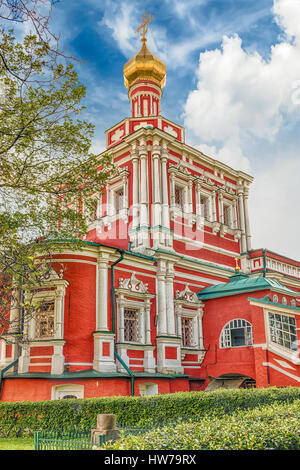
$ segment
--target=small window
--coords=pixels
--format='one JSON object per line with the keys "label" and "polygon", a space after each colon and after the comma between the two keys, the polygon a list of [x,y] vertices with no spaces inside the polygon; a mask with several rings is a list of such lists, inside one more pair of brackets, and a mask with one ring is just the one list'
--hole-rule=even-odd
{"label": "small window", "polygon": [[138,330],[139,332],[138,317],[138,312],[137,310],[129,309],[125,309],[124,312],[124,340],[127,341],[133,342],[137,342],[139,341],[139,337]]}
{"label": "small window", "polygon": [[193,319],[189,318],[182,317],[181,320],[182,341],[182,346],[187,347],[192,347],[193,343],[192,324],[192,320]]}
{"label": "small window", "polygon": [[282,304],[286,305],[287,304],[287,300],[286,297],[282,297]]}
{"label": "small window", "polygon": [[183,193],[183,189],[178,187],[179,186],[175,186],[175,206],[182,210],[183,210],[183,204],[184,200]]}
{"label": "small window", "polygon": [[83,385],[73,384],[64,384],[62,385],[57,385],[52,387],[51,399],[53,400],[70,399],[83,399],[84,397],[84,387]]}
{"label": "small window", "polygon": [[201,214],[205,219],[209,219],[209,198],[207,197],[201,196],[200,200],[201,210]]}
{"label": "small window", "polygon": [[253,344],[252,325],[247,321],[243,319],[235,319],[231,321],[223,328],[220,339],[220,347],[223,348],[238,347],[245,346],[249,346]]}
{"label": "small window", "polygon": [[154,383],[149,382],[145,382],[139,385],[139,391],[141,396],[145,396],[154,395],[158,394],[158,385]]}
{"label": "small window", "polygon": [[117,214],[122,208],[123,210],[124,204],[124,193],[123,188],[116,191],[115,192],[115,208]]}
{"label": "small window", "polygon": [[278,303],[278,296],[276,295],[273,296],[273,301],[274,303]]}
{"label": "small window", "polygon": [[228,226],[229,227],[231,227],[231,206],[224,206],[224,224]]}
{"label": "small window", "polygon": [[291,305],[292,307],[296,307],[296,302],[293,298],[291,301]]}
{"label": "small window", "polygon": [[38,308],[36,318],[36,338],[50,338],[54,337],[54,323],[55,305],[54,300],[50,302],[43,302],[41,306]]}

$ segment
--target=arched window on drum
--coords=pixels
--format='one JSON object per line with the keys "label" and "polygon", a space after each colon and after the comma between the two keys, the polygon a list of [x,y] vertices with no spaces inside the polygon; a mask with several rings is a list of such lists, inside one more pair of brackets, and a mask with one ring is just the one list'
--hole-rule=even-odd
{"label": "arched window on drum", "polygon": [[252,326],[249,322],[243,319],[234,319],[226,324],[221,333],[220,338],[220,348],[229,348],[234,347],[249,346],[253,345],[253,341]]}

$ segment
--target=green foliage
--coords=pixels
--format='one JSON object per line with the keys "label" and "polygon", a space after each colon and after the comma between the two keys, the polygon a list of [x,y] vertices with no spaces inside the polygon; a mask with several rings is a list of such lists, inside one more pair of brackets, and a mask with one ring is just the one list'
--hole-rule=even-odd
{"label": "green foliage", "polygon": [[[21,43],[17,41],[12,31],[5,31],[0,28],[0,274],[0,333],[8,328],[7,311],[11,304],[20,311],[22,306],[15,293],[26,287],[41,286],[49,276],[49,263],[43,264],[39,261],[41,254],[51,262],[51,257],[62,245],[66,249],[70,240],[79,250],[82,244],[80,240],[86,235],[88,224],[94,217],[96,202],[108,177],[114,169],[111,158],[106,155],[100,157],[90,152],[91,141],[94,130],[93,124],[79,118],[84,108],[81,103],[86,94],[85,87],[80,83],[73,64],[67,59],[54,53],[47,42],[37,35],[27,35]],[[35,310],[31,304],[25,312],[30,319]]]}
{"label": "green foliage", "polygon": [[168,449],[177,450],[265,450],[269,449],[286,450],[300,450],[299,426],[300,422],[300,399],[292,403],[275,403],[266,406],[255,408],[249,411],[241,410],[229,415],[216,418],[211,416],[205,416],[196,423],[191,422],[179,424],[175,427],[168,426],[151,431],[143,435],[123,437],[114,444],[109,443],[101,448],[113,450],[164,450]]}
{"label": "green foliage", "polygon": [[300,399],[300,388],[287,387],[287,388],[274,388],[251,390],[219,390],[211,392],[188,392],[172,394],[167,394],[145,397],[106,397],[87,399],[61,400],[38,402],[0,403],[0,437],[10,437],[19,436],[27,432],[32,432],[40,430],[56,430],[64,428],[80,427],[86,429],[95,427],[98,414],[107,413],[116,414],[118,426],[148,428],[160,426],[164,424],[192,421],[197,422],[202,422],[204,418],[212,421],[216,418],[223,418],[228,415],[232,415],[238,411],[243,412],[255,409],[264,406],[274,406],[278,404],[288,405]]}

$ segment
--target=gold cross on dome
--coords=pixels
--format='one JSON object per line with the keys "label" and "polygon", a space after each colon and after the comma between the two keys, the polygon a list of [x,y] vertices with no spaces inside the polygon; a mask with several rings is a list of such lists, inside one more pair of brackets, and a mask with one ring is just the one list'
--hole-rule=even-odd
{"label": "gold cross on dome", "polygon": [[[153,17],[153,15],[149,14],[148,18],[146,18],[146,12],[144,12],[143,19],[144,20],[142,24],[136,31],[136,33],[138,33],[140,32],[141,37],[141,41],[145,43],[147,40],[146,35],[148,31],[148,25],[151,21]],[[142,32],[141,30],[142,28]]]}

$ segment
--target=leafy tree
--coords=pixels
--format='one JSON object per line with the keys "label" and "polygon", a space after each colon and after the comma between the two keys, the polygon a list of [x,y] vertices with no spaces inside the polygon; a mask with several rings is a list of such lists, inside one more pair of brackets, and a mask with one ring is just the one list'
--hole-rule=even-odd
{"label": "leafy tree", "polygon": [[[48,278],[53,254],[60,246],[75,243],[79,248],[86,233],[88,222],[94,216],[96,200],[113,168],[110,157],[93,155],[90,150],[94,126],[79,118],[83,107],[81,103],[86,93],[85,87],[79,82],[74,63],[59,50],[57,39],[49,29],[49,15],[38,12],[38,7],[44,6],[42,0],[0,0],[0,274],[0,331],[9,329],[15,332],[19,327],[20,315],[25,320],[35,314],[37,306],[29,300],[25,303],[20,293],[25,288],[29,291],[42,284]],[[13,30],[8,28],[8,23],[29,21],[34,32],[25,37],[23,41],[17,41]],[[16,312],[17,325],[12,325],[7,313],[13,306]],[[16,336],[4,336],[15,340]]]}

